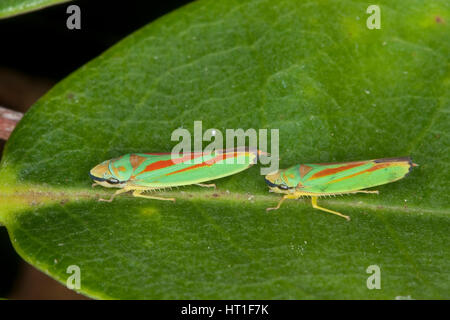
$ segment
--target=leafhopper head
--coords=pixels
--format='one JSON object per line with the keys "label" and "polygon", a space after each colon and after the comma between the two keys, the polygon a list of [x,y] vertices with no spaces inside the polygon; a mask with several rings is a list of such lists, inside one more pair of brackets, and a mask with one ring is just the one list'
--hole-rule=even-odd
{"label": "leafhopper head", "polygon": [[110,188],[122,188],[126,181],[120,181],[110,170],[110,162],[114,160],[106,160],[90,170],[89,174],[92,180],[99,185]]}
{"label": "leafhopper head", "polygon": [[286,170],[279,170],[275,172],[265,176],[265,181],[266,183],[269,187],[271,192],[280,193],[289,193],[289,189],[290,190],[294,189],[294,186],[290,185],[289,181],[287,181],[283,179],[284,171]]}

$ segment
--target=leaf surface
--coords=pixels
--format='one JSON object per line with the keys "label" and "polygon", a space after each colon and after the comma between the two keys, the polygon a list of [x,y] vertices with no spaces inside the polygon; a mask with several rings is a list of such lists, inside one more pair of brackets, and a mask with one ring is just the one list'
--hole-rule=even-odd
{"label": "leaf surface", "polygon": [[0,0],[0,19],[9,17],[45,8],[46,7],[70,1],[71,0]]}
{"label": "leaf surface", "polygon": [[[7,144],[0,168],[0,222],[7,227],[14,247],[24,259],[65,284],[70,264],[81,267],[81,293],[95,298],[208,299],[342,299],[449,298],[449,170],[449,37],[450,10],[447,1],[381,1],[381,30],[368,30],[365,1],[235,1],[201,1],[188,5],[142,28],[66,78],[35,104],[19,124]],[[192,186],[162,193],[178,198],[176,204],[122,196],[110,203],[97,202],[98,197],[111,194],[111,190],[90,188],[89,169],[101,161],[132,152],[169,152],[176,143],[170,140],[172,131],[183,126],[193,132],[193,120],[202,120],[203,129],[279,129],[281,168],[300,163],[347,161],[411,155],[419,166],[404,180],[379,187],[380,195],[356,195],[320,200],[320,205],[351,215],[351,222],[313,209],[309,200],[286,201],[280,210],[268,213],[264,209],[275,205],[280,196],[269,194],[258,166],[233,176],[217,180],[217,191]],[[381,272],[381,290],[367,289],[368,266],[379,265]]]}

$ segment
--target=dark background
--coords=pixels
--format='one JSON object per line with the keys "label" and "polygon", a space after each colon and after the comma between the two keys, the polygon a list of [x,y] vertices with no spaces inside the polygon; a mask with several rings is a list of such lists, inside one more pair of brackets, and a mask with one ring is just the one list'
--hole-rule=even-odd
{"label": "dark background", "polygon": [[[186,0],[171,0],[158,3],[150,1],[128,0],[125,4],[112,1],[101,0],[91,1],[85,0],[65,3],[14,17],[0,20],[0,106],[19,111],[24,112],[56,83],[134,31],[163,15],[190,2]],[[26,263],[16,254],[11,245],[6,229],[0,226],[0,298],[19,299],[83,299],[83,297],[66,288]],[[65,22],[69,16],[66,12],[67,6],[77,4],[81,10],[81,30],[68,30]],[[0,139],[0,157],[5,142]]]}

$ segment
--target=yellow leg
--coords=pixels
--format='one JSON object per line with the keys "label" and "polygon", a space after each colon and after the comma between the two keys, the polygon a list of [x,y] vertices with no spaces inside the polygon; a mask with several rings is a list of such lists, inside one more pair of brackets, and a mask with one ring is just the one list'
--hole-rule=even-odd
{"label": "yellow leg", "polygon": [[268,211],[272,210],[276,210],[279,209],[281,205],[284,201],[284,200],[289,199],[297,199],[298,197],[294,195],[287,195],[283,196],[279,202],[276,207],[270,208],[265,209]]}
{"label": "yellow leg", "polygon": [[133,192],[133,196],[136,197],[140,197],[150,199],[160,200],[169,201],[174,201],[175,203],[176,199],[174,198],[168,198],[145,195],[142,195],[142,192],[146,191],[144,190],[134,190]]}
{"label": "yellow leg", "polygon": [[97,201],[109,202],[112,202],[115,197],[120,194],[125,193],[131,190],[129,189],[123,188],[118,190],[112,195],[110,199],[105,199],[101,198]]}
{"label": "yellow leg", "polygon": [[98,185],[95,181],[91,186],[92,188],[96,186],[98,186]]}
{"label": "yellow leg", "polygon": [[312,201],[312,204],[313,208],[327,212],[340,216],[350,221],[350,217],[342,214],[338,212],[321,207],[317,205],[317,196],[313,196],[311,197]]}
{"label": "yellow leg", "polygon": [[195,184],[198,186],[203,187],[216,188],[216,185],[214,184]]}

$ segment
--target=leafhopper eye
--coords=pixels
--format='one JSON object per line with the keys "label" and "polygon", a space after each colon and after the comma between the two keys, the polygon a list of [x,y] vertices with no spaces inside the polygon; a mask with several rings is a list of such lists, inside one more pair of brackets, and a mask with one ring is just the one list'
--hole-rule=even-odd
{"label": "leafhopper eye", "polygon": [[288,186],[284,185],[278,185],[278,188],[282,190],[287,190],[290,188]]}
{"label": "leafhopper eye", "polygon": [[119,182],[119,180],[114,178],[111,178],[107,180],[106,179],[107,183],[112,184],[118,184]]}

